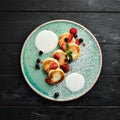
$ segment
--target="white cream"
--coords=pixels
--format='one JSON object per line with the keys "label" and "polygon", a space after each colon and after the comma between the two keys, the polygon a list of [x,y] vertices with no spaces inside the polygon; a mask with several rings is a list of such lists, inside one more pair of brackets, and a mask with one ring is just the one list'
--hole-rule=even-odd
{"label": "white cream", "polygon": [[35,44],[36,48],[40,51],[41,50],[45,53],[51,52],[51,51],[55,49],[58,44],[58,39],[57,35],[53,32],[49,30],[44,30],[40,32],[39,32],[37,36],[36,35]]}
{"label": "white cream", "polygon": [[80,74],[76,73],[71,73],[73,74],[68,75],[65,80],[65,84],[68,89],[72,92],[77,92],[81,90],[84,86],[85,80],[84,81],[84,76]]}

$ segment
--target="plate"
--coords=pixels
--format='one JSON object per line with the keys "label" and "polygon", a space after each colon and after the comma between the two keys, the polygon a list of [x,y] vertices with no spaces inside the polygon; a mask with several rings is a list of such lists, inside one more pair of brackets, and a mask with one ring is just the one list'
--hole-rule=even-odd
{"label": "plate", "polygon": [[[50,100],[57,101],[68,101],[76,99],[82,96],[90,90],[95,84],[100,74],[102,65],[102,56],[100,47],[97,40],[96,39],[92,33],[85,27],[80,24],[73,21],[65,20],[52,20],[54,21],[49,21],[39,26],[30,33],[30,34],[25,41],[24,45],[23,45],[20,58],[20,62],[23,75],[26,81],[31,88],[39,95]],[[38,49],[35,46],[35,39],[37,35],[40,31],[46,30],[50,30],[52,31],[59,37],[62,33],[69,32],[69,29],[73,27],[77,28],[78,33],[78,37],[79,36],[84,39],[84,45],[80,44],[81,53],[78,59],[70,63],[70,66],[72,70],[70,72],[66,73],[66,76],[74,72],[78,73],[83,75],[85,79],[85,83],[83,88],[80,91],[76,92],[72,92],[67,89],[65,85],[65,80],[64,80],[60,83],[53,85],[48,85],[45,81],[45,77],[46,79],[47,75],[44,71],[42,65],[40,70],[35,70],[34,65],[35,67],[36,62],[35,62],[37,58],[40,58],[43,62],[45,58],[51,57],[51,56],[53,52],[54,51],[60,47],[58,46],[52,51],[48,53],[44,54],[40,56],[38,53]],[[55,92],[59,92],[59,96],[55,99],[54,96]]]}

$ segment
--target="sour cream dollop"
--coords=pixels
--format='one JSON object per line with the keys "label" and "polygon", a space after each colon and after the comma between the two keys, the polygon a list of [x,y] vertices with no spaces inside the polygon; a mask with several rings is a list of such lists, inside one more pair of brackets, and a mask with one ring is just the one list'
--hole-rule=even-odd
{"label": "sour cream dollop", "polygon": [[58,39],[57,35],[53,32],[49,30],[44,30],[40,32],[39,32],[37,36],[36,35],[35,44],[36,48],[40,51],[41,50],[45,53],[51,52],[53,50],[57,47],[58,43]]}
{"label": "sour cream dollop", "polygon": [[84,76],[80,74],[76,73],[71,73],[73,74],[68,75],[65,80],[65,84],[67,88],[68,89],[72,92],[77,92],[81,90],[84,86],[85,83]]}

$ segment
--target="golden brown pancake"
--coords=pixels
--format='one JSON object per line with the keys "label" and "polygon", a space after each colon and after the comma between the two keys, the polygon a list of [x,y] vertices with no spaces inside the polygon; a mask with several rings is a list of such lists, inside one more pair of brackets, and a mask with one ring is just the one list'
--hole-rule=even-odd
{"label": "golden brown pancake", "polygon": [[[64,44],[66,44],[65,38],[69,38],[70,33],[63,33],[59,38],[59,42],[58,40],[60,47]],[[73,36],[72,40],[67,44],[75,43],[75,38]]]}
{"label": "golden brown pancake", "polygon": [[72,43],[74,44],[69,44],[69,49],[72,53],[73,60],[77,59],[79,57],[80,53],[80,47],[76,44]]}
{"label": "golden brown pancake", "polygon": [[57,67],[53,68],[52,69],[56,69],[59,68],[59,63],[56,59],[52,58],[49,58],[45,59],[43,63],[43,67],[46,72],[49,72],[51,69],[51,67],[49,66],[53,66],[51,65],[56,64]]}
{"label": "golden brown pancake", "polygon": [[58,83],[62,81],[64,79],[65,75],[63,71],[64,70],[62,70],[59,68],[52,70],[49,71],[49,78],[51,81],[51,83],[55,84],[53,83]]}
{"label": "golden brown pancake", "polygon": [[57,59],[60,65],[61,66],[67,63],[65,60],[66,58],[66,53],[61,50],[57,50],[53,52],[55,53],[52,54],[52,57],[56,59],[55,57],[57,56],[59,59]]}

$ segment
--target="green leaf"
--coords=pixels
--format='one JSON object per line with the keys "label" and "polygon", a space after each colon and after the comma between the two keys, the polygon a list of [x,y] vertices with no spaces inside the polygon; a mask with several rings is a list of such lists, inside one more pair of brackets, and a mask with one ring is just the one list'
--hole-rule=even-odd
{"label": "green leaf", "polygon": [[66,44],[66,53],[69,49],[69,46],[70,45]]}
{"label": "green leaf", "polygon": [[68,55],[70,60],[72,61],[73,59],[72,54],[70,54]]}
{"label": "green leaf", "polygon": [[68,54],[72,54],[72,52],[68,50],[69,51],[66,51],[67,56]]}
{"label": "green leaf", "polygon": [[69,46],[70,45],[66,44],[66,53],[70,60],[72,61],[73,60],[72,56],[72,52],[69,50]]}

